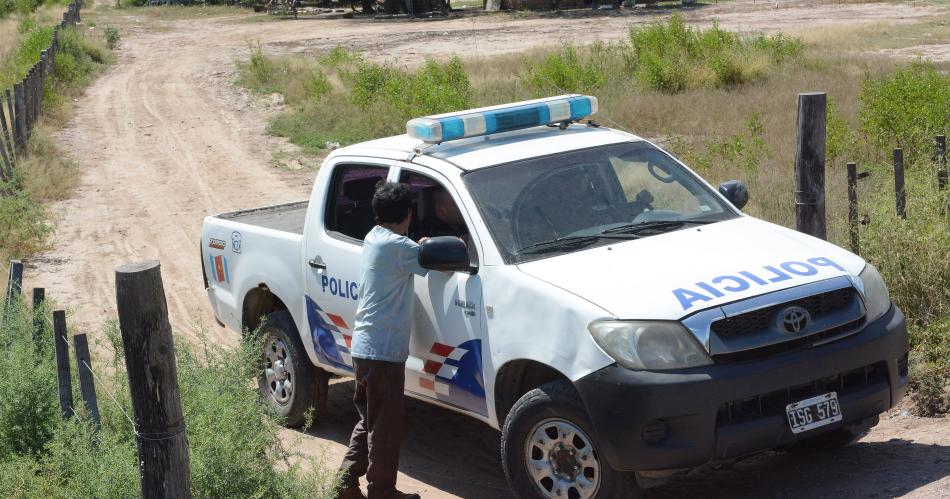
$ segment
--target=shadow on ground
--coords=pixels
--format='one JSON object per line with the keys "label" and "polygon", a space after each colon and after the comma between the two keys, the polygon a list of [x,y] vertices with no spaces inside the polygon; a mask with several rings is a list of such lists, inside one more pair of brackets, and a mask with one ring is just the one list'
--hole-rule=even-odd
{"label": "shadow on ground", "polygon": [[[864,497],[892,497],[905,494],[950,476],[950,446],[926,445],[896,438],[882,442],[859,442],[837,451],[811,454],[763,453],[741,461],[702,467],[647,492],[646,498],[665,499],[685,497],[721,498]],[[407,475],[434,488],[461,497],[475,499],[502,499],[510,497],[500,464],[498,431],[462,415],[408,398],[406,408],[407,430],[399,469]],[[358,416],[351,402],[353,386],[352,380],[337,380],[330,385],[329,412],[307,434],[345,445]]]}

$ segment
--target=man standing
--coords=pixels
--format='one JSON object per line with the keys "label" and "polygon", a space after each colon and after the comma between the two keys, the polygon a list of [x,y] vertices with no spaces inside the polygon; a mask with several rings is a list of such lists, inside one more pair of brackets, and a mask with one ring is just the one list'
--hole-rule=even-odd
{"label": "man standing", "polygon": [[400,449],[404,428],[404,387],[405,365],[408,355],[414,298],[413,275],[425,276],[428,272],[418,264],[419,245],[405,236],[411,220],[411,192],[406,184],[386,182],[377,186],[372,203],[378,224],[369,232],[364,240],[361,268],[361,285],[351,348],[356,381],[354,399],[360,418],[352,433],[348,450],[341,465],[342,483],[337,496],[342,499],[364,498],[359,486],[359,476],[367,475],[369,499],[419,499],[419,494],[405,494],[395,489]]}

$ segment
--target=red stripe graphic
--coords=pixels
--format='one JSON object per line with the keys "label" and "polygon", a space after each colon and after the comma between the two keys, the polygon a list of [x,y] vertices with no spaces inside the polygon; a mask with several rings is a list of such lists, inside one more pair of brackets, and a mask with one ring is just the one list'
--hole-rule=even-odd
{"label": "red stripe graphic", "polygon": [[343,334],[345,335],[343,335],[347,348],[349,349],[353,348],[351,346],[352,340],[352,336]]}
{"label": "red stripe graphic", "polygon": [[420,387],[433,391],[434,391],[435,387],[435,384],[433,380],[424,378],[420,378],[419,383]]}
{"label": "red stripe graphic", "polygon": [[437,374],[441,368],[443,364],[442,363],[429,360],[426,360],[424,367],[424,371],[429,374]]}
{"label": "red stripe graphic", "polygon": [[327,315],[333,323],[337,326],[345,329],[349,329],[343,318],[337,315],[333,314],[327,313]]}
{"label": "red stripe graphic", "polygon": [[223,258],[220,254],[214,257],[215,264],[215,268],[217,275],[217,280],[220,282],[224,282],[225,278],[223,266]]}
{"label": "red stripe graphic", "polygon": [[432,353],[442,357],[446,357],[451,354],[454,349],[454,347],[447,345],[436,343],[434,343],[430,351]]}

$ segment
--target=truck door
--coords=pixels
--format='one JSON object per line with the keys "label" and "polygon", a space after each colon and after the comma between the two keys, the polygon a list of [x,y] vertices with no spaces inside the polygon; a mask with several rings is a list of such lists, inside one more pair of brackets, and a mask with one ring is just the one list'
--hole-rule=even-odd
{"label": "truck door", "polygon": [[[311,206],[312,213],[319,218],[308,223],[304,239],[306,264],[305,269],[307,293],[304,299],[309,330],[315,354],[322,365],[338,371],[352,371],[350,352],[351,338],[358,298],[360,263],[363,239],[376,223],[371,203],[377,182],[387,178],[392,164],[361,162],[339,162],[323,167],[332,168],[324,206]],[[312,203],[324,198],[315,194]]]}
{"label": "truck door", "polygon": [[[415,286],[416,297],[409,357],[406,372],[406,389],[414,395],[436,401],[487,417],[487,406],[483,373],[484,365],[483,360],[489,348],[485,334],[484,310],[481,278],[476,274],[430,271],[426,278],[416,277]],[[458,208],[462,206],[450,183],[442,178],[436,178],[430,170],[423,174],[411,165],[402,165],[398,181],[409,184],[414,194],[413,219],[408,236],[417,241],[423,237],[452,235],[461,237],[469,247],[473,262],[478,262],[477,238],[467,230],[472,225],[468,214]]]}

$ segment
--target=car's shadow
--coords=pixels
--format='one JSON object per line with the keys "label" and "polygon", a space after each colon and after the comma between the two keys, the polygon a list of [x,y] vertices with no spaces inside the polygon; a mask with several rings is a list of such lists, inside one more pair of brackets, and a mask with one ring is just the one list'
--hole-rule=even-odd
{"label": "car's shadow", "polygon": [[[892,497],[923,487],[950,475],[950,446],[924,445],[901,439],[893,439],[885,442],[859,442],[833,452],[798,454],[768,452],[734,463],[706,466],[672,479],[669,483],[647,491],[646,497],[660,499],[687,497],[720,498],[749,497],[775,498],[798,497]],[[475,499],[511,498],[501,467],[499,449],[499,432],[464,415],[407,398],[406,409],[407,425],[399,471],[420,482],[456,496]],[[351,380],[335,380],[330,386],[328,413],[308,431],[309,435],[346,445],[357,415],[351,401],[354,386]]]}

